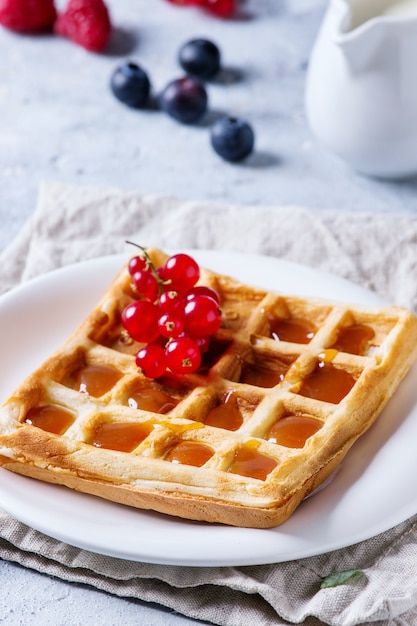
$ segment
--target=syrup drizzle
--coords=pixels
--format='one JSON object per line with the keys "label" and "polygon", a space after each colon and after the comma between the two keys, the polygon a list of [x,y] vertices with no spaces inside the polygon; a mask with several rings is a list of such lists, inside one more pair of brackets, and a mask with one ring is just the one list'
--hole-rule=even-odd
{"label": "syrup drizzle", "polygon": [[277,461],[260,453],[255,449],[247,445],[236,450],[231,464],[228,469],[228,472],[260,480],[265,480],[270,472],[278,465]]}
{"label": "syrup drizzle", "polygon": [[298,393],[303,396],[335,404],[337,404],[347,395],[354,385],[356,381],[354,377],[347,371],[340,369],[329,363],[319,361],[315,369],[302,381],[300,389]]}
{"label": "syrup drizzle", "polygon": [[47,404],[47,405],[32,407],[28,412],[24,420],[25,423],[29,424],[51,433],[61,435],[69,428],[74,421],[74,417],[71,413],[56,405]]}
{"label": "syrup drizzle", "polygon": [[364,355],[366,352],[366,348],[369,341],[375,336],[375,332],[371,327],[364,324],[354,324],[350,326],[341,328],[338,333],[335,343],[330,347],[343,352],[359,355]]}
{"label": "syrup drizzle", "polygon": [[161,414],[165,414],[171,410],[180,402],[166,393],[162,390],[150,387],[144,387],[132,393],[128,399],[128,405],[132,408],[134,408]]}
{"label": "syrup drizzle", "polygon": [[240,376],[239,382],[261,387],[266,388],[271,388],[283,381],[291,364],[278,359],[274,361],[274,369],[265,367],[259,364],[245,363]]}
{"label": "syrup drizzle", "polygon": [[200,467],[206,463],[213,455],[212,449],[205,445],[194,441],[182,441],[175,445],[169,452],[167,456],[167,460],[173,463],[189,465],[197,467]]}
{"label": "syrup drizzle", "polygon": [[148,436],[152,429],[151,425],[130,422],[122,423],[113,422],[115,423],[101,423],[95,428],[88,442],[96,447],[110,449],[125,452],[131,452]]}
{"label": "syrup drizzle", "polygon": [[298,318],[281,318],[274,316],[270,311],[267,315],[269,336],[278,341],[282,341],[303,344],[308,344],[314,336],[317,329],[312,323],[306,320]]}
{"label": "syrup drizzle", "polygon": [[97,365],[85,365],[77,370],[73,376],[75,387],[79,392],[96,397],[100,397],[110,390],[122,376],[122,374],[116,370],[107,366]]}
{"label": "syrup drizzle", "polygon": [[232,390],[226,393],[219,404],[210,410],[204,422],[207,425],[232,431],[235,431],[239,429],[243,422],[243,417],[238,406],[236,393]]}
{"label": "syrup drizzle", "polygon": [[322,423],[308,415],[289,415],[283,417],[273,424],[266,437],[269,442],[290,448],[302,448],[309,437],[313,435],[322,427]]}

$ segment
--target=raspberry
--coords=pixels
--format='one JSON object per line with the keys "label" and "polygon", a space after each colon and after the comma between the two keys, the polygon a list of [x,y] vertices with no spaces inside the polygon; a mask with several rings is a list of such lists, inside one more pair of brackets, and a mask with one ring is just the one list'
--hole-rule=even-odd
{"label": "raspberry", "polygon": [[209,12],[216,16],[224,18],[229,17],[233,15],[236,9],[235,0],[204,0],[203,4]]}
{"label": "raspberry", "polygon": [[112,28],[108,10],[103,0],[69,0],[65,10],[59,16],[55,24],[55,32],[70,39],[81,46],[90,51],[99,52],[105,48],[109,40]]}
{"label": "raspberry", "polygon": [[56,19],[56,10],[54,4],[54,0],[0,0],[0,24],[9,29],[17,32],[28,33],[51,29]]}

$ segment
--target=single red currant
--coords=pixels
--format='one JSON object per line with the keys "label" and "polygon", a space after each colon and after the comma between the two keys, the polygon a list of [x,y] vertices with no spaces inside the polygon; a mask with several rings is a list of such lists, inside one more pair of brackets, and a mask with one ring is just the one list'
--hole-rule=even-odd
{"label": "single red currant", "polygon": [[167,367],[164,347],[152,343],[145,346],[139,350],[136,356],[136,364],[148,378],[158,378],[165,374]]}
{"label": "single red currant", "polygon": [[165,352],[168,368],[175,374],[180,374],[191,373],[197,370],[201,363],[201,353],[198,346],[194,340],[186,336],[182,336],[169,342],[166,348]]}
{"label": "single red currant", "polygon": [[162,313],[170,313],[174,314],[183,310],[184,303],[182,298],[178,292],[172,290],[161,292],[159,300],[158,305]]}
{"label": "single red currant", "polygon": [[145,257],[143,256],[144,257],[137,255],[133,257],[128,261],[128,269],[129,273],[133,276],[134,273],[140,270],[141,270],[145,269],[147,265],[147,261]]}
{"label": "single red currant", "polygon": [[184,323],[181,319],[170,313],[165,313],[160,317],[158,322],[160,333],[163,337],[170,338],[174,338],[179,336],[183,332],[184,328]]}
{"label": "single red currant", "polygon": [[211,335],[219,329],[221,324],[221,314],[217,303],[210,297],[203,295],[198,295],[186,303],[183,314],[185,332],[195,337],[202,337]]}
{"label": "single red currant", "polygon": [[163,273],[164,267],[162,266],[158,266],[160,267],[155,268],[156,273],[158,276],[161,282],[163,282],[164,278]]}
{"label": "single red currant", "polygon": [[194,286],[200,277],[200,268],[194,259],[188,255],[183,253],[180,253],[172,256],[167,260],[162,269],[162,274],[163,280],[169,282],[169,289],[172,289],[182,293],[186,292]]}
{"label": "single red currant", "polygon": [[158,337],[160,333],[158,324],[159,316],[159,312],[158,307],[149,301],[145,300],[141,300],[133,302],[126,306],[122,313],[122,325],[134,340],[143,343],[154,342]]}
{"label": "single red currant", "polygon": [[210,338],[211,337],[208,336],[204,337],[197,337],[193,338],[200,350],[200,354],[204,354],[209,350],[210,344]]}
{"label": "single red currant", "polygon": [[132,280],[135,287],[140,294],[145,298],[153,302],[158,299],[159,291],[159,286],[157,281],[155,277],[150,270],[143,269],[135,272],[132,276]]}
{"label": "single red currant", "polygon": [[187,301],[192,300],[195,296],[200,295],[205,295],[212,298],[214,300],[220,305],[220,297],[217,291],[210,287],[204,285],[200,285],[194,287],[187,292],[183,298]]}

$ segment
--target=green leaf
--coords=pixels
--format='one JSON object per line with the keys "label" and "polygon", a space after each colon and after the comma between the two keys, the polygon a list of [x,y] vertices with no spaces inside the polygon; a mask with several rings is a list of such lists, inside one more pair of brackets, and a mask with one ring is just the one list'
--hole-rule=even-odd
{"label": "green leaf", "polygon": [[349,570],[333,573],[323,578],[322,582],[320,586],[321,589],[327,588],[334,587],[344,584],[353,578],[359,575],[363,574],[362,570],[356,569]]}

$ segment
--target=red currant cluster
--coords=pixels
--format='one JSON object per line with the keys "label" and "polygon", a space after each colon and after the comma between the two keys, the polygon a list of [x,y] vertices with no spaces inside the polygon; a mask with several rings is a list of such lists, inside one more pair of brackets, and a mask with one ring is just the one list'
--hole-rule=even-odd
{"label": "red currant cluster", "polygon": [[168,0],[170,3],[178,5],[199,6],[206,10],[212,14],[219,17],[225,18],[229,17],[233,15],[236,9],[236,0]]}
{"label": "red currant cluster", "polygon": [[133,286],[141,297],[126,306],[122,313],[122,324],[124,328],[135,341],[146,344],[136,353],[136,363],[148,378],[159,378],[169,370],[175,374],[193,373],[200,367],[202,354],[209,349],[210,336],[218,330],[221,324],[220,299],[218,293],[210,287],[196,285],[200,275],[200,268],[193,258],[183,253],[171,255],[162,267],[155,268],[144,248],[142,253],[129,259],[128,267]]}

